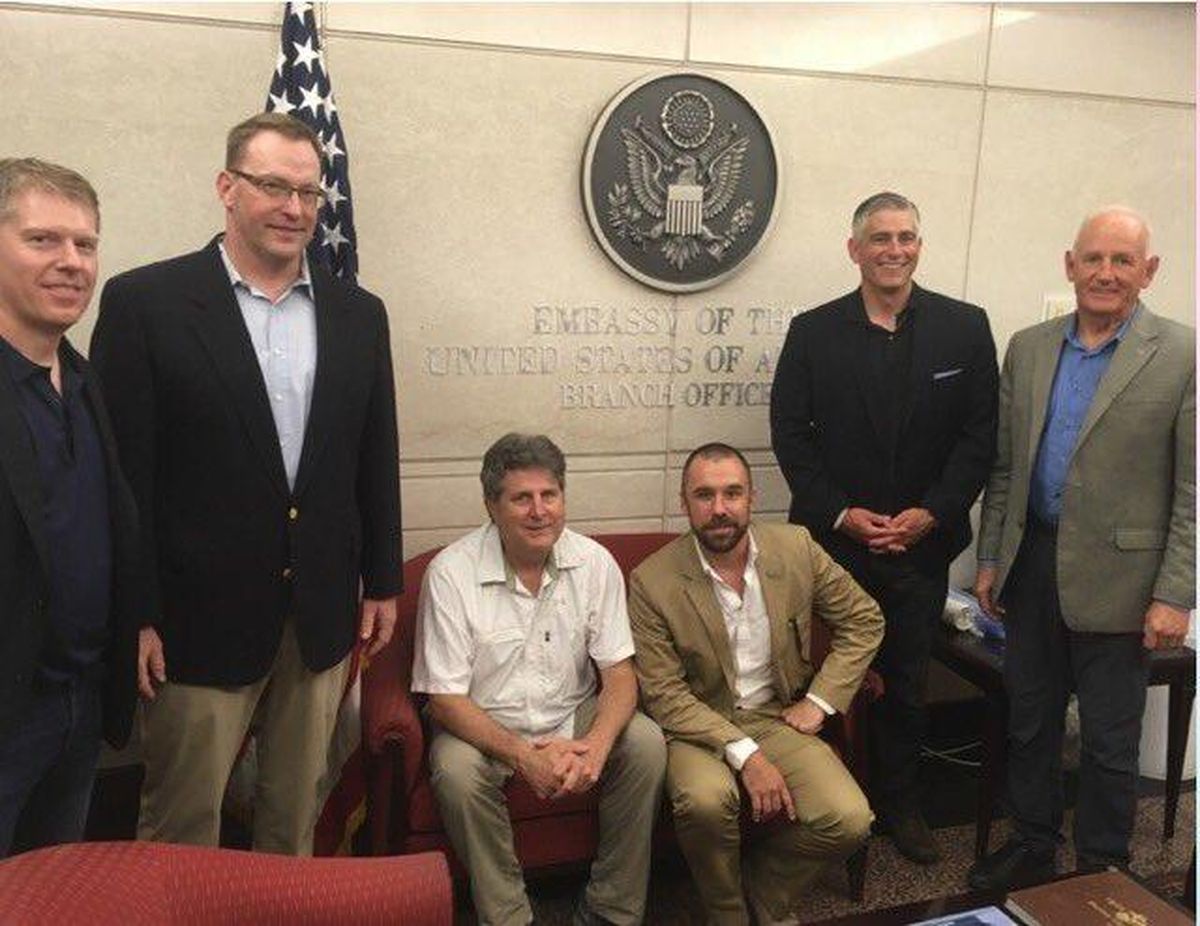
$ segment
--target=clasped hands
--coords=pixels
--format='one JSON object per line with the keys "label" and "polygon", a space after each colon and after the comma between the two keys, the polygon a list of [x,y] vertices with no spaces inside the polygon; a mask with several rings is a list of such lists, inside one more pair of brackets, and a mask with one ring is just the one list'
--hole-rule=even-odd
{"label": "clasped hands", "polygon": [[904,553],[927,535],[936,525],[936,520],[931,512],[924,508],[909,508],[891,516],[858,507],[849,507],[838,529],[852,538],[867,546],[872,553],[897,554]]}
{"label": "clasped hands", "polygon": [[559,737],[542,737],[531,741],[518,762],[516,770],[530,785],[539,798],[557,800],[569,794],[583,794],[595,786],[603,769],[609,749],[596,741],[589,739],[567,739]]}

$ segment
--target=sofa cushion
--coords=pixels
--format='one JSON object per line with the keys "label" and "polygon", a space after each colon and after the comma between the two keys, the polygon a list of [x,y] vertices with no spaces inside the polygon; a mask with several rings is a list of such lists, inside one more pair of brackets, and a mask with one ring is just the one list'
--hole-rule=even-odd
{"label": "sofa cushion", "polygon": [[[598,807],[599,788],[594,788],[584,795],[570,795],[558,800],[540,800],[524,781],[514,776],[505,788],[510,816],[513,822],[544,817],[553,817],[594,810]],[[436,833],[444,830],[429,777],[423,775],[418,780],[413,790],[409,804],[409,827],[411,832]]]}

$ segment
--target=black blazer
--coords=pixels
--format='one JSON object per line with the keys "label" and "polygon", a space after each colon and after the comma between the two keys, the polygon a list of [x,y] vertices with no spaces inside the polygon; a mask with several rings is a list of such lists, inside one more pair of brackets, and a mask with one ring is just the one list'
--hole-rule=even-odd
{"label": "black blazer", "polygon": [[137,499],[146,543],[145,567],[154,605],[151,621],[163,637],[168,677],[173,681],[207,685],[244,685],[264,677],[278,649],[286,617],[293,619],[304,663],[315,672],[342,660],[355,642],[360,591],[369,598],[387,598],[400,592],[401,558],[397,430],[387,317],[381,301],[363,289],[345,285],[314,264],[311,270],[317,325],[317,368],[295,488],[289,491],[276,430],[258,362],[215,240],[201,251],[129,271],[107,282],[90,350],[109,405],[124,467]]}
{"label": "black blazer", "polygon": [[860,289],[793,318],[777,367],[771,398],[772,447],[792,493],[790,521],[806,525],[841,562],[862,553],[862,548],[831,528],[840,510],[856,505],[892,515],[909,507],[927,507],[937,519],[938,527],[912,552],[943,566],[970,543],[969,509],[986,480],[995,451],[998,375],[995,347],[983,309],[914,286],[909,305],[915,307],[909,399],[892,460],[883,422],[874,420],[864,360],[867,348],[862,295]]}
{"label": "black blazer", "polygon": [[[33,440],[19,406],[19,396],[9,376],[0,369],[0,737],[5,734],[26,709],[36,666],[50,630],[47,608],[49,593],[49,559],[42,507],[42,494]],[[136,696],[136,660],[137,636],[146,603],[138,585],[137,516],[129,486],[121,474],[112,428],[94,375],[78,353],[64,339],[59,350],[61,362],[74,362],[83,372],[84,397],[93,415],[105,458],[113,567],[106,672],[103,693],[103,727],[105,738],[118,749],[129,739]]]}

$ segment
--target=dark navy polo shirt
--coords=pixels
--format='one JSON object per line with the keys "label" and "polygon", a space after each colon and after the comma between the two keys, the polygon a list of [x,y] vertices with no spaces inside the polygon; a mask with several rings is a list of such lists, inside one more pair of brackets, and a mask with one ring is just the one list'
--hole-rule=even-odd
{"label": "dark navy polo shirt", "polygon": [[51,633],[39,660],[39,675],[54,682],[76,677],[98,678],[103,672],[103,655],[108,636],[112,557],[106,464],[95,421],[84,395],[83,377],[74,360],[60,353],[62,395],[52,387],[49,368],[38,365],[0,338],[1,365],[16,387],[20,409],[27,423],[36,455],[42,493],[43,526],[50,558],[48,609]]}

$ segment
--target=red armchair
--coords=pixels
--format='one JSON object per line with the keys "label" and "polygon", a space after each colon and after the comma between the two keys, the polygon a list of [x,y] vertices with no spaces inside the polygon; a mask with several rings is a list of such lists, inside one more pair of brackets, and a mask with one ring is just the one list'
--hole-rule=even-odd
{"label": "red armchair", "polygon": [[[423,572],[437,550],[410,559],[404,566],[404,593],[400,598],[393,642],[372,660],[363,678],[363,721],[367,787],[367,824],[372,854],[389,854],[443,850],[459,872],[438,812],[426,762],[426,735],[420,712],[424,696],[410,693],[416,609]],[[515,776],[507,787],[508,807],[513,824],[515,849],[523,868],[535,870],[591,860],[597,844],[596,798],[593,793],[552,802],[539,799],[525,783]],[[882,691],[882,683],[872,671],[849,712],[828,725],[828,735],[863,788],[866,784],[866,747],[863,706]],[[672,533],[595,535],[595,539],[611,551],[626,577],[644,558],[675,537]],[[857,900],[862,897],[866,858],[865,847],[848,862],[851,892]],[[828,635],[818,621],[812,636],[814,651],[819,656],[828,650]]]}
{"label": "red armchair", "polygon": [[435,853],[389,858],[356,859],[299,858],[215,848],[127,841],[68,844],[29,852],[0,862],[0,924],[86,923],[95,926],[335,926],[346,923],[417,926],[451,926],[453,919],[452,885],[444,856]]}

